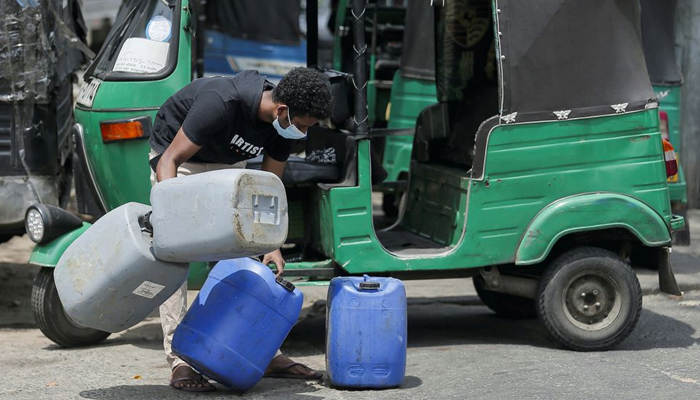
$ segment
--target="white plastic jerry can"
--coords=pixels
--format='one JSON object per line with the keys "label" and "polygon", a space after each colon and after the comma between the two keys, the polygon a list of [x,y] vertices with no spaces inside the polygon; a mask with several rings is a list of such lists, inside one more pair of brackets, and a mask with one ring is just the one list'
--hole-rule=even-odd
{"label": "white plastic jerry can", "polygon": [[188,264],[159,261],[154,256],[151,245],[152,238],[145,228],[145,216],[152,208],[138,203],[127,203],[107,213],[70,245],[60,259],[54,271],[55,284],[62,304],[68,316],[78,325],[109,332],[120,332],[140,322],[166,300],[185,282],[188,272]]}
{"label": "white plastic jerry can", "polygon": [[152,187],[150,199],[153,210],[150,220],[153,227],[153,249],[158,259],[175,262],[214,261],[264,254],[279,248],[286,240],[288,225],[288,213],[285,189],[280,179],[272,173],[245,169],[220,170],[165,180]]}

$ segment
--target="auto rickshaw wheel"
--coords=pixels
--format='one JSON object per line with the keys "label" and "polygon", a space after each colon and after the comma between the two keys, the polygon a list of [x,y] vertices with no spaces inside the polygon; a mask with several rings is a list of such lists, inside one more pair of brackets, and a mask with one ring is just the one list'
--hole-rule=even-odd
{"label": "auto rickshaw wheel", "polygon": [[76,347],[94,345],[106,339],[111,333],[75,325],[66,314],[58,296],[53,277],[53,268],[44,267],[39,272],[34,281],[31,300],[34,318],[42,333],[50,340],[63,347]]}
{"label": "auto rickshaw wheel", "polygon": [[642,294],[638,279],[630,266],[614,253],[600,248],[584,247],[566,252],[553,261],[541,277],[537,302],[537,311],[547,330],[557,342],[568,348],[579,351],[600,351],[612,348],[627,338],[637,324],[642,308]]}
{"label": "auto rickshaw wheel", "polygon": [[536,305],[534,300],[518,296],[492,291],[485,289],[486,283],[481,275],[473,276],[473,283],[480,300],[490,309],[500,316],[510,319],[531,319],[537,317]]}

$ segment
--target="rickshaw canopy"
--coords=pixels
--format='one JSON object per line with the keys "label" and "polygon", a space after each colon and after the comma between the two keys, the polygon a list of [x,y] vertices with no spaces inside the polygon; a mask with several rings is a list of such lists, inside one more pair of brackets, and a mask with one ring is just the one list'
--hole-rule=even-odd
{"label": "rickshaw canopy", "polygon": [[400,70],[403,77],[430,80],[435,80],[435,51],[434,14],[433,9],[428,1],[420,0],[422,1],[408,1],[406,6],[405,25],[403,40],[402,52],[400,62]]}
{"label": "rickshaw canopy", "polygon": [[500,112],[502,123],[538,120],[559,119],[611,114],[644,109],[654,96],[645,64],[640,21],[640,0],[547,0],[494,0],[497,43],[497,54],[500,73]]}
{"label": "rickshaw canopy", "polygon": [[641,0],[642,10],[641,14],[646,64],[653,85],[682,85],[683,78],[678,65],[675,52],[675,20],[677,4],[677,0]]}

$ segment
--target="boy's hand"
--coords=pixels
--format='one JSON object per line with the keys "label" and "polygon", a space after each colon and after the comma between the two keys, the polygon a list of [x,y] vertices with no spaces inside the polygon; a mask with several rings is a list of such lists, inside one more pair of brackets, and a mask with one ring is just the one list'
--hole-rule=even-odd
{"label": "boy's hand", "polygon": [[280,250],[279,249],[266,254],[265,253],[262,263],[266,265],[273,263],[275,264],[277,272],[276,275],[277,277],[281,276],[284,270],[285,264],[284,258],[283,258]]}

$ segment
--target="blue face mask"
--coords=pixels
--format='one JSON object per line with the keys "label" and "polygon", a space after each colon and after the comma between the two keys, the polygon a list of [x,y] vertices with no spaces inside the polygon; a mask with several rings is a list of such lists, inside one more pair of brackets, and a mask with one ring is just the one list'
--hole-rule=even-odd
{"label": "blue face mask", "polygon": [[286,128],[282,128],[279,123],[279,115],[273,122],[273,127],[275,128],[279,135],[286,139],[290,139],[295,140],[306,138],[306,134],[300,131],[296,126],[292,124],[289,114],[287,111],[289,126]]}

